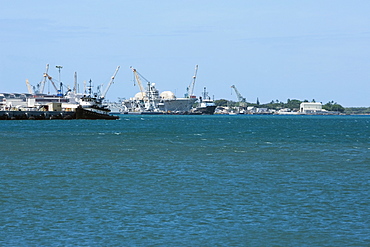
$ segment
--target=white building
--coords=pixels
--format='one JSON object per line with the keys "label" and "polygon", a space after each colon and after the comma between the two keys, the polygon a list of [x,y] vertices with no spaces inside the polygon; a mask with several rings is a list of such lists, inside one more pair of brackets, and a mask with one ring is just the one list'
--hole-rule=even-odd
{"label": "white building", "polygon": [[323,111],[321,103],[311,102],[304,102],[300,104],[300,113],[314,113],[321,112]]}

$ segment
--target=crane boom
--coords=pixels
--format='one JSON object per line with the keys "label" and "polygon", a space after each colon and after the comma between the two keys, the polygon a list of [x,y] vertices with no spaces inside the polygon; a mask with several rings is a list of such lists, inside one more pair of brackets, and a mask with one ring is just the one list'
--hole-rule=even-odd
{"label": "crane boom", "polygon": [[30,94],[34,94],[32,87],[30,84],[28,79],[26,79],[26,83],[28,90],[28,91]]}
{"label": "crane boom", "polygon": [[193,75],[192,81],[188,88],[187,96],[191,98],[193,95],[194,88],[197,74],[198,69],[198,65],[196,65],[195,68],[194,77]]}
{"label": "crane boom", "polygon": [[106,88],[102,94],[100,98],[103,99],[104,99],[112,83],[113,85],[114,81],[116,74],[117,74],[120,67],[121,66],[117,66],[117,67],[112,77],[111,78],[111,79]]}
{"label": "crane boom", "polygon": [[40,82],[40,86],[38,91],[42,94],[44,90],[44,87],[46,82],[46,78],[48,74],[49,64],[46,64],[46,71],[43,76],[44,76],[44,78],[42,82]]}
{"label": "crane boom", "polygon": [[246,102],[246,100],[240,93],[235,86],[236,85],[232,85],[231,88],[233,88],[237,96],[239,102]]}
{"label": "crane boom", "polygon": [[59,93],[60,90],[58,89],[55,83],[56,82],[54,82],[52,77],[46,73],[43,75],[48,78],[51,82],[53,86],[57,93]]}
{"label": "crane boom", "polygon": [[[137,71],[137,70],[132,67],[130,67],[132,70],[134,74],[136,82],[137,82],[142,95],[143,100],[144,98],[144,89],[141,82],[140,76],[142,77]],[[144,77],[143,78],[146,80]]]}

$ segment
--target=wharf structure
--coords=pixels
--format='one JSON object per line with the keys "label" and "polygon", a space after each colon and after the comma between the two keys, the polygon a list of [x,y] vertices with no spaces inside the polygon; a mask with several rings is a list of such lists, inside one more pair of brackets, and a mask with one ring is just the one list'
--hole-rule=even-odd
{"label": "wharf structure", "polygon": [[[77,91],[76,72],[75,75],[75,86],[72,91],[69,87],[66,93],[62,94],[62,90],[55,87],[57,95],[43,94],[43,89],[47,77],[54,85],[56,84],[48,74],[44,72],[44,81],[40,82],[35,91],[26,79],[29,93],[0,93],[0,118],[1,120],[42,119],[118,119],[119,117],[110,115],[110,110],[103,103],[104,100],[109,88],[114,81],[114,79],[119,69],[119,65],[103,93],[92,93],[91,79],[89,82],[90,83],[84,93],[78,93]],[[60,83],[61,87],[62,89],[62,83]],[[61,66],[57,66],[59,69]],[[47,66],[47,71],[49,66]]]}

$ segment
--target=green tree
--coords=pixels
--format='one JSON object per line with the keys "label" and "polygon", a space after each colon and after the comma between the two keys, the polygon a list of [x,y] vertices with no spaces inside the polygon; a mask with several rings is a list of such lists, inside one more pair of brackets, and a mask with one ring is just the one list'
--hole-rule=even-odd
{"label": "green tree", "polygon": [[345,112],[343,113],[350,114],[370,114],[370,107],[348,107],[350,108],[345,108]]}
{"label": "green tree", "polygon": [[345,108],[336,102],[332,101],[329,102],[322,106],[322,108],[328,111],[343,112],[345,111]]}
{"label": "green tree", "polygon": [[218,99],[220,100],[215,100],[214,102],[216,106],[227,106],[231,104],[229,103],[233,101],[229,101],[225,99]]}
{"label": "green tree", "polygon": [[285,103],[285,108],[288,108],[292,110],[295,109],[299,109],[300,105],[302,102],[302,101],[295,99],[292,100],[288,99],[286,105]]}

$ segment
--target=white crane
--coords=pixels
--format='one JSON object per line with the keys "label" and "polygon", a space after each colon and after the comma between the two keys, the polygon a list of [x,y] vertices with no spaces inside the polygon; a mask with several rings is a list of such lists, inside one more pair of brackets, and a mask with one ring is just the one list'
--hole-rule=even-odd
{"label": "white crane", "polygon": [[246,98],[243,97],[240,93],[235,86],[236,85],[232,85],[231,88],[233,88],[237,96],[239,104],[239,106],[245,107],[246,105]]}
{"label": "white crane", "polygon": [[116,74],[117,74],[120,67],[121,66],[117,66],[117,67],[112,77],[111,78],[111,79],[106,88],[103,92],[100,97],[100,100],[103,100],[105,97],[112,83],[113,85],[114,81]]}
{"label": "white crane", "polygon": [[[144,103],[145,110],[150,111],[158,111],[158,109],[157,105],[155,101],[156,96],[154,95],[156,90],[155,87],[155,83],[152,83],[144,77],[135,69],[131,67],[129,68],[131,68],[133,72],[135,77],[135,81],[137,82],[141,92],[142,98],[142,99]],[[147,83],[147,89],[145,92],[141,80],[141,78],[145,80]]]}
{"label": "white crane", "polygon": [[39,93],[43,94],[41,93],[43,93],[46,81],[46,78],[48,74],[49,64],[46,64],[46,71],[43,76],[44,76],[44,78],[42,82],[40,84]]}
{"label": "white crane", "polygon": [[74,75],[74,82],[73,93],[76,94],[77,92],[77,85],[78,87],[77,80],[77,72],[75,72]]}
{"label": "white crane", "polygon": [[187,92],[186,97],[188,98],[192,98],[194,97],[193,94],[196,78],[198,69],[198,65],[196,65],[195,68],[194,77],[193,75],[192,81],[188,88],[187,87]]}
{"label": "white crane", "polygon": [[28,90],[28,91],[30,94],[34,94],[32,87],[30,84],[28,79],[26,79],[26,83]]}
{"label": "white crane", "polygon": [[138,71],[137,73],[137,70],[131,66],[132,67],[130,67],[134,74],[135,80],[138,84],[140,91],[142,95],[143,100],[145,96],[144,93],[144,89],[142,84],[141,81],[140,77],[141,77],[148,82],[150,82],[144,78],[141,74],[140,75]]}
{"label": "white crane", "polygon": [[[34,88],[31,90],[33,94],[43,94],[44,87],[47,79],[47,75],[49,67],[49,64],[46,64],[46,71],[43,75],[43,77],[44,77],[42,81],[37,84],[36,86],[32,86]],[[29,93],[30,92],[30,88],[28,87],[32,87],[31,86],[29,83],[30,82],[26,82],[28,89]]]}

